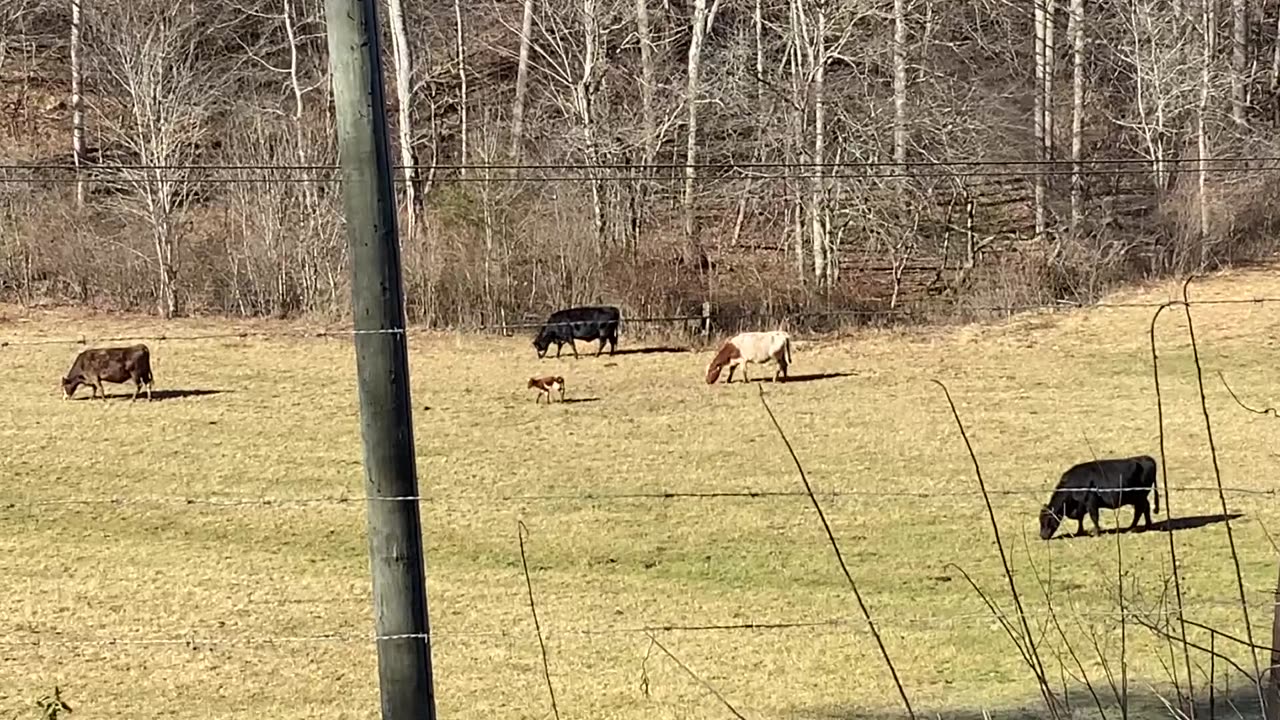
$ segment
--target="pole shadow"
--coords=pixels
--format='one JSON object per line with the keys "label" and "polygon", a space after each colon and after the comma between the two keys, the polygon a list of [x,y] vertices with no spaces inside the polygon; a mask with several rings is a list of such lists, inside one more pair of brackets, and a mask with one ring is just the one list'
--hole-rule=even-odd
{"label": "pole shadow", "polygon": [[563,401],[564,404],[570,404],[583,403],[598,402],[600,398],[592,397],[587,397],[585,398],[565,398]]}
{"label": "pole shadow", "polygon": [[[152,401],[163,401],[216,395],[231,392],[227,390],[199,389],[182,390],[178,389],[161,389],[152,391],[151,395]],[[127,400],[133,397],[132,391],[126,392],[113,392],[105,394],[108,400],[117,400],[122,399]],[[79,401],[101,401],[97,398],[92,398],[90,395],[78,395],[72,400]],[[137,397],[139,402],[147,402],[145,390],[140,392]]]}
{"label": "pole shadow", "polygon": [[658,347],[631,348],[619,350],[612,354],[619,356],[630,355],[669,354],[683,354],[693,352],[691,348],[685,348],[666,346]]}

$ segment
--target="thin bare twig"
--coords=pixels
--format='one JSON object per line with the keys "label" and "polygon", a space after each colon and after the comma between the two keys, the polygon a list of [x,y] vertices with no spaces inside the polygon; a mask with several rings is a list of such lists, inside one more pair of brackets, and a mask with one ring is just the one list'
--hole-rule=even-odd
{"label": "thin bare twig", "polygon": [[536,605],[531,583],[531,578],[527,562],[524,541],[529,532],[523,521],[518,520],[518,538],[521,560],[529,598],[529,604],[538,640],[540,646],[545,679],[548,687],[553,714],[557,720],[560,718],[550,673],[548,656],[536,611]]}
{"label": "thin bare twig", "polygon": [[702,678],[666,648],[650,633],[646,633],[653,644],[657,647],[688,674],[717,698],[734,716],[740,720],[747,720],[718,690]]}
{"label": "thin bare twig", "polygon": [[1235,402],[1243,409],[1251,413],[1267,416],[1268,415],[1280,418],[1280,414],[1275,407],[1268,406],[1262,409],[1256,409],[1249,406],[1242,402],[1227,382],[1221,370],[1217,372],[1222,383]]}
{"label": "thin bare twig", "polygon": [[[1153,314],[1149,329],[1149,338],[1151,353],[1154,390],[1156,402],[1162,488],[1165,499],[1165,512],[1167,518],[1174,518],[1169,490],[1163,419],[1163,402],[1159,376],[1159,370],[1156,340],[1156,324],[1161,313],[1167,308],[1180,303],[1176,301],[1169,301],[1159,306]],[[1182,592],[1172,522],[1165,522],[1165,528],[1168,544],[1180,631],[1187,682],[1186,704],[1194,715],[1193,699],[1194,689],[1184,611]],[[1176,666],[1171,666],[1175,690],[1179,697],[1179,703],[1183,702],[1183,692],[1177,676]]]}
{"label": "thin bare twig", "polygon": [[998,524],[987,492],[979,463],[949,391],[943,383],[935,379],[930,379],[943,390],[964,443],[970,456],[993,530],[995,540],[1004,571],[1022,628],[1024,638],[1028,644],[1026,653],[1029,657],[1029,664],[1037,680],[1047,708],[1054,717],[1059,716],[1058,701],[1049,683],[1043,665],[1033,641],[1033,636],[1025,613],[999,532]]}
{"label": "thin bare twig", "polygon": [[889,670],[909,717],[915,720],[915,715],[906,692],[870,613],[845,562],[837,541],[807,478],[805,471],[792,446],[765,399],[762,385],[757,385],[759,399],[787,449],[796,467],[806,492],[814,507],[823,526],[841,569],[855,597],[861,612]]}
{"label": "thin bare twig", "polygon": [[[1189,296],[1189,286],[1195,276],[1191,275],[1185,281],[1183,287],[1183,304],[1196,374],[1198,391],[1216,485],[1222,487],[1222,480],[1203,380],[1203,372],[1194,331]],[[1248,607],[1247,595],[1243,580],[1239,557],[1228,512],[1224,493],[1220,491],[1218,495],[1236,577],[1246,635],[1250,648],[1250,653],[1253,664],[1255,682],[1261,683],[1261,670],[1254,642]],[[1259,684],[1259,696],[1260,704],[1265,714],[1266,702]]]}

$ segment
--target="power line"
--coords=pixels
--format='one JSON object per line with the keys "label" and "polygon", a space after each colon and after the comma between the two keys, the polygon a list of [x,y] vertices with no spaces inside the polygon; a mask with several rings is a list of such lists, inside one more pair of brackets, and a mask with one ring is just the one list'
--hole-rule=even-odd
{"label": "power line", "polygon": [[[872,168],[973,166],[981,167],[1073,166],[1078,163],[1068,159],[1022,160],[928,160],[899,162],[889,161],[860,161],[798,162],[774,161],[672,163],[473,163],[393,164],[393,170],[514,170],[527,169],[550,170],[634,169],[640,170],[657,169],[685,170],[689,169],[780,168]],[[167,164],[123,163],[103,165],[0,163],[0,170],[38,170],[49,169],[70,171],[104,169],[151,170],[289,170],[336,171],[341,168],[336,164],[266,164],[258,163],[236,164]],[[1197,165],[1201,163],[1217,163],[1280,162],[1280,156],[1260,156],[1205,158],[1170,158],[1159,161],[1163,165]],[[1080,160],[1079,165],[1154,165],[1157,161],[1146,158],[1093,158]]]}

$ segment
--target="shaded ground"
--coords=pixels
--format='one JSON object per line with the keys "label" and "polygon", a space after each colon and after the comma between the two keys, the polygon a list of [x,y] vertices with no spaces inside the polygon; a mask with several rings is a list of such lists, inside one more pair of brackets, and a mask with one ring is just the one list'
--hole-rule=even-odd
{"label": "shaded ground", "polygon": [[[791,383],[704,384],[709,349],[539,361],[525,340],[411,333],[409,337],[438,699],[441,718],[545,717],[550,709],[517,546],[517,519],[529,528],[526,549],[558,705],[565,718],[724,718],[724,707],[644,635],[648,625],[667,649],[750,717],[864,717],[895,710],[898,699],[807,497],[777,494],[802,490],[794,467],[759,401],[761,389],[803,462],[851,571],[914,703],[925,709],[1026,707],[1036,691],[1011,642],[955,567],[963,568],[1006,611],[1012,606],[971,462],[935,378],[947,383],[979,459],[1006,550],[1035,632],[1051,657],[1065,648],[1049,624],[1045,590],[1092,677],[1102,676],[1094,641],[1112,658],[1120,645],[1114,584],[1117,552],[1123,553],[1126,610],[1158,622],[1169,594],[1166,532],[1124,533],[1047,543],[1038,540],[1036,514],[1062,470],[1086,457],[1158,452],[1147,338],[1150,310],[1126,308],[1036,316],[946,331],[864,332],[843,341],[796,342]],[[35,338],[299,330],[299,325],[94,316],[4,308],[0,397],[0,717],[22,712],[57,683],[78,717],[273,718],[375,717],[377,702],[354,355],[348,340],[291,337],[150,341],[160,391],[218,390],[165,403],[63,402],[56,381],[81,346],[21,345]],[[1170,487],[1159,517],[1203,524],[1174,533],[1189,619],[1244,637],[1224,524],[1205,520],[1221,513],[1181,312],[1164,312],[1158,325]],[[1205,381],[1255,638],[1267,638],[1280,512],[1275,491],[1279,420],[1242,411],[1219,384]],[[1206,379],[1222,369],[1241,399],[1257,407],[1277,404],[1278,306],[1248,303],[1194,309]],[[1130,624],[1126,655],[1135,690],[1167,683],[1168,645]],[[1280,297],[1280,278],[1260,271],[1206,282],[1196,297]],[[534,406],[526,378],[552,371],[565,377],[572,402]],[[1118,301],[1164,299],[1168,291],[1117,296]],[[1129,509],[1107,514],[1106,527],[1128,524]],[[1218,638],[1233,661],[1248,664],[1239,648]]]}

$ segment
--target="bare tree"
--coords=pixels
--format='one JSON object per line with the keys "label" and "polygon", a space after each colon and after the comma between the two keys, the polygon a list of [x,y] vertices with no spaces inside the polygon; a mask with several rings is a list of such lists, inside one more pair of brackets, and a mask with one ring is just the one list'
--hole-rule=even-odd
{"label": "bare tree", "polygon": [[894,103],[893,154],[899,175],[905,173],[907,134],[906,100],[907,85],[906,28],[906,0],[894,0],[893,13],[893,81]]}
{"label": "bare tree", "polygon": [[687,113],[686,142],[683,201],[684,219],[684,234],[686,241],[692,246],[697,234],[695,200],[696,167],[698,144],[697,132],[698,110],[701,89],[700,85],[701,57],[702,47],[708,24],[708,16],[706,0],[693,0],[693,11],[691,25],[691,39],[688,54],[687,85],[686,93]]}
{"label": "bare tree", "polygon": [[1231,0],[1232,16],[1232,50],[1231,73],[1231,114],[1236,123],[1241,124],[1245,123],[1245,107],[1247,103],[1247,93],[1249,61],[1248,33],[1249,27],[1247,7],[1247,0]]}
{"label": "bare tree", "polygon": [[85,187],[81,169],[85,153],[82,84],[83,71],[81,64],[81,41],[82,23],[81,0],[71,0],[71,27],[70,50],[72,128],[73,161],[76,169],[76,202],[78,207],[84,207]]}
{"label": "bare tree", "polygon": [[179,273],[183,215],[180,210],[194,190],[187,167],[199,154],[209,132],[209,121],[232,73],[201,55],[200,42],[222,23],[219,17],[201,15],[194,5],[153,0],[135,0],[108,10],[94,7],[87,20],[95,30],[96,50],[106,58],[101,67],[123,94],[123,107],[111,106],[100,108],[104,134],[109,140],[126,149],[135,159],[138,167],[123,172],[135,194],[124,208],[149,223],[153,242],[159,313],[168,319],[182,312]]}
{"label": "bare tree", "polygon": [[1068,33],[1072,47],[1072,93],[1071,160],[1072,164],[1071,187],[1071,229],[1073,233],[1078,233],[1083,217],[1083,178],[1081,174],[1081,164],[1083,148],[1085,77],[1085,21],[1084,0],[1070,0]]}
{"label": "bare tree", "polygon": [[418,194],[418,183],[417,160],[413,142],[415,125],[413,115],[413,82],[414,68],[413,57],[408,37],[402,0],[388,0],[389,14],[396,81],[399,151],[404,174],[404,189],[407,220],[406,238],[414,238],[420,222],[421,210],[421,199]]}
{"label": "bare tree", "polygon": [[466,59],[466,47],[461,0],[454,0],[453,5],[455,19],[456,59],[459,82],[459,137],[460,147],[459,152],[460,176],[465,177],[467,172],[465,167],[468,161],[468,136],[469,132],[468,121],[469,98],[468,93],[468,77]]}
{"label": "bare tree", "polygon": [[[509,154],[513,160],[519,160],[524,129],[524,115],[528,82],[529,66],[529,55],[533,23],[535,0],[524,0],[523,6],[517,66],[517,73],[511,119],[511,142]],[[636,0],[643,5],[644,0]],[[644,42],[642,33],[642,48]]]}
{"label": "bare tree", "polygon": [[[1044,89],[1046,81],[1046,72],[1045,61],[1046,55],[1045,30],[1047,23],[1047,16],[1043,0],[1033,0],[1034,45],[1033,49],[1035,78],[1035,89],[1033,93],[1033,127],[1037,158],[1044,160],[1047,134],[1044,123],[1046,114]],[[1044,173],[1036,173],[1034,193],[1035,233],[1038,239],[1046,232],[1046,181]]]}

